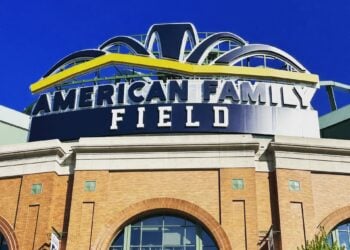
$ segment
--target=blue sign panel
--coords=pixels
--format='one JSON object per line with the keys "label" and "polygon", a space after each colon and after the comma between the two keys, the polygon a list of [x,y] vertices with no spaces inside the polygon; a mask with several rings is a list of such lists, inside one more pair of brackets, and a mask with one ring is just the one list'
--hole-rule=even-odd
{"label": "blue sign panel", "polygon": [[138,134],[173,133],[246,133],[272,135],[275,134],[298,134],[302,136],[318,136],[318,131],[312,133],[313,128],[309,129],[302,124],[309,124],[317,120],[317,114],[315,111],[303,110],[296,110],[288,108],[230,104],[193,104],[174,104],[170,105],[162,104],[153,104],[142,106],[132,105],[128,106],[96,108],[92,110],[88,109],[70,112],[33,117],[29,139],[31,141],[54,139],[58,138],[63,141],[79,139],[81,137],[93,137]]}
{"label": "blue sign panel", "polygon": [[154,24],[145,36],[116,36],[106,41],[96,49],[82,50],[69,55],[59,61],[38,81],[29,87],[34,94],[45,90],[54,90],[40,95],[31,113],[32,119],[29,135],[29,141],[59,139],[63,141],[76,140],[82,137],[92,137],[139,134],[180,133],[244,133],[266,135],[285,135],[307,137],[319,137],[318,113],[312,109],[311,102],[317,87],[318,77],[309,73],[304,66],[286,52],[272,46],[260,44],[250,44],[239,36],[229,32],[199,34],[191,23]]}

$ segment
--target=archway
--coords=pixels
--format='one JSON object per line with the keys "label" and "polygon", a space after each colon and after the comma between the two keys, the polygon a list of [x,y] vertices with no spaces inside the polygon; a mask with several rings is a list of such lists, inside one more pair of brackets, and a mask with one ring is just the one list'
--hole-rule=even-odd
{"label": "archway", "polygon": [[145,217],[149,215],[162,214],[171,214],[185,217],[201,224],[212,236],[220,250],[232,250],[230,242],[226,234],[219,223],[207,212],[203,209],[196,205],[187,201],[171,198],[155,198],[136,203],[123,210],[114,216],[106,225],[104,229],[99,235],[92,249],[108,249],[115,238],[124,228],[126,226],[131,223],[136,219]]}
{"label": "archway", "polygon": [[6,219],[0,216],[0,245],[0,250],[8,250],[6,249],[13,250],[18,250],[19,248],[18,242],[14,231],[12,227],[7,221]]}
{"label": "archway", "polygon": [[110,250],[137,249],[160,249],[177,250],[181,249],[192,250],[200,250],[204,249],[209,250],[219,250],[213,238],[209,232],[198,223],[183,216],[165,213],[157,214],[136,219],[130,224],[124,227],[119,233],[113,241],[109,249]]}
{"label": "archway", "polygon": [[322,229],[326,232],[328,233],[336,226],[343,221],[344,221],[350,218],[350,206],[346,206],[336,210],[330,214],[325,218],[322,220],[318,227],[318,229]]}

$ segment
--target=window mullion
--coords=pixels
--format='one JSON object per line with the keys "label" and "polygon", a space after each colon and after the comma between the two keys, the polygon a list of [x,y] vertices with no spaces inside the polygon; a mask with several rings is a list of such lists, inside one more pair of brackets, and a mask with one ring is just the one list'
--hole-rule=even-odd
{"label": "window mullion", "polygon": [[[203,237],[208,240],[207,246],[214,246],[216,245],[213,240],[208,238],[209,236],[201,225],[196,223],[186,221],[182,218],[178,218],[170,214],[169,218],[163,215],[157,216],[147,217],[126,226],[122,232],[120,232],[121,235],[116,237],[111,246],[110,249],[117,247],[117,249],[130,250],[131,248],[131,241],[132,237],[135,241],[133,244],[136,244],[137,237],[140,241],[135,246],[149,250],[155,247],[159,248],[161,250],[165,250],[169,245],[169,249],[177,249],[181,247],[183,250],[195,248],[195,250],[203,250],[205,244]],[[0,233],[0,241],[4,241],[3,237]],[[143,240],[147,241],[147,245],[143,245]],[[188,243],[185,239],[189,239]],[[143,237],[147,237],[144,240]],[[149,240],[148,237],[152,237]],[[213,248],[217,250],[217,247]],[[147,230],[143,232],[146,228]]]}
{"label": "window mullion", "polygon": [[165,219],[163,215],[162,219],[163,217],[162,222],[162,244],[161,249],[163,250],[164,248],[164,238],[165,224]]}
{"label": "window mullion", "polygon": [[131,225],[129,225],[125,227],[124,232],[124,247],[123,245],[124,250],[129,250],[130,248],[130,242],[131,236],[130,238],[131,230]]}
{"label": "window mullion", "polygon": [[201,235],[201,229],[196,223],[196,250],[201,250],[203,249]]}
{"label": "window mullion", "polygon": [[140,242],[139,243],[140,249],[142,249],[142,245],[143,239],[142,240],[143,234],[143,222],[140,222]]}

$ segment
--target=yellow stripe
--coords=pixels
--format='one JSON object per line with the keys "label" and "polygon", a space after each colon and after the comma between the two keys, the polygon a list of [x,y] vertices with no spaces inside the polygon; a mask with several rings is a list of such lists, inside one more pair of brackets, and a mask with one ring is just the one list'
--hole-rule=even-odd
{"label": "yellow stripe", "polygon": [[183,63],[176,61],[139,56],[122,54],[107,54],[77,65],[55,74],[42,79],[32,84],[30,87],[31,92],[35,93],[54,86],[70,78],[110,64],[117,63],[166,71],[189,75],[196,75],[231,76],[237,76],[263,78],[292,81],[316,84],[319,80],[318,75],[285,71],[266,68],[260,68],[216,65],[198,65]]}

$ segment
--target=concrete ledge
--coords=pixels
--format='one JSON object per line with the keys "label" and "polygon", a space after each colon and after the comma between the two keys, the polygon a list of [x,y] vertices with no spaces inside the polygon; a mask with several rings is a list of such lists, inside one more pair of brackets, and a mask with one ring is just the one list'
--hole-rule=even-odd
{"label": "concrete ledge", "polygon": [[275,141],[270,143],[268,150],[274,154],[275,162],[275,168],[282,168],[304,170],[335,173],[350,173],[350,141],[330,139],[317,139],[290,137],[275,137]]}
{"label": "concrete ledge", "polygon": [[44,141],[0,146],[0,177],[15,176],[30,174],[50,172],[55,172],[59,175],[67,175],[72,173],[72,164],[70,161],[71,154],[65,149],[59,140],[52,140],[48,141]]}
{"label": "concrete ledge", "polygon": [[193,151],[212,150],[240,150],[240,149],[257,151],[259,147],[259,142],[253,139],[251,135],[178,135],[176,136],[132,136],[100,138],[84,138],[80,139],[78,144],[72,146],[72,150],[77,153],[98,152],[108,153],[111,152],[143,152],[166,151],[180,151],[189,150]]}
{"label": "concrete ledge", "polygon": [[0,161],[16,159],[21,158],[21,159],[26,158],[43,157],[49,155],[56,155],[60,157],[64,156],[66,153],[62,146],[61,142],[58,140],[48,140],[50,141],[45,141],[25,143],[9,145],[0,146]]}
{"label": "concrete ledge", "polygon": [[119,171],[142,170],[197,169],[244,168],[255,168],[255,170],[264,172],[273,171],[277,168],[292,169],[333,173],[350,173],[350,141],[330,139],[324,139],[277,136],[273,139],[269,137],[255,137],[251,135],[243,135],[207,134],[208,135],[129,136],[98,138],[82,138],[77,142],[63,143],[58,140],[41,141],[11,145],[0,146],[0,177],[49,172],[55,172],[60,175],[70,174],[80,170],[104,170]]}
{"label": "concrete ledge", "polygon": [[269,148],[273,151],[287,151],[292,152],[311,153],[320,154],[341,155],[350,155],[350,141],[346,140],[327,139],[311,138],[290,137],[284,136],[275,136],[275,140],[270,144]]}
{"label": "concrete ledge", "polygon": [[80,140],[78,144],[72,146],[72,150],[76,153],[76,170],[126,170],[149,169],[184,169],[240,167],[254,167],[254,157],[259,148],[259,142],[250,135],[185,135],[163,136],[143,136],[96,138],[84,138]]}

